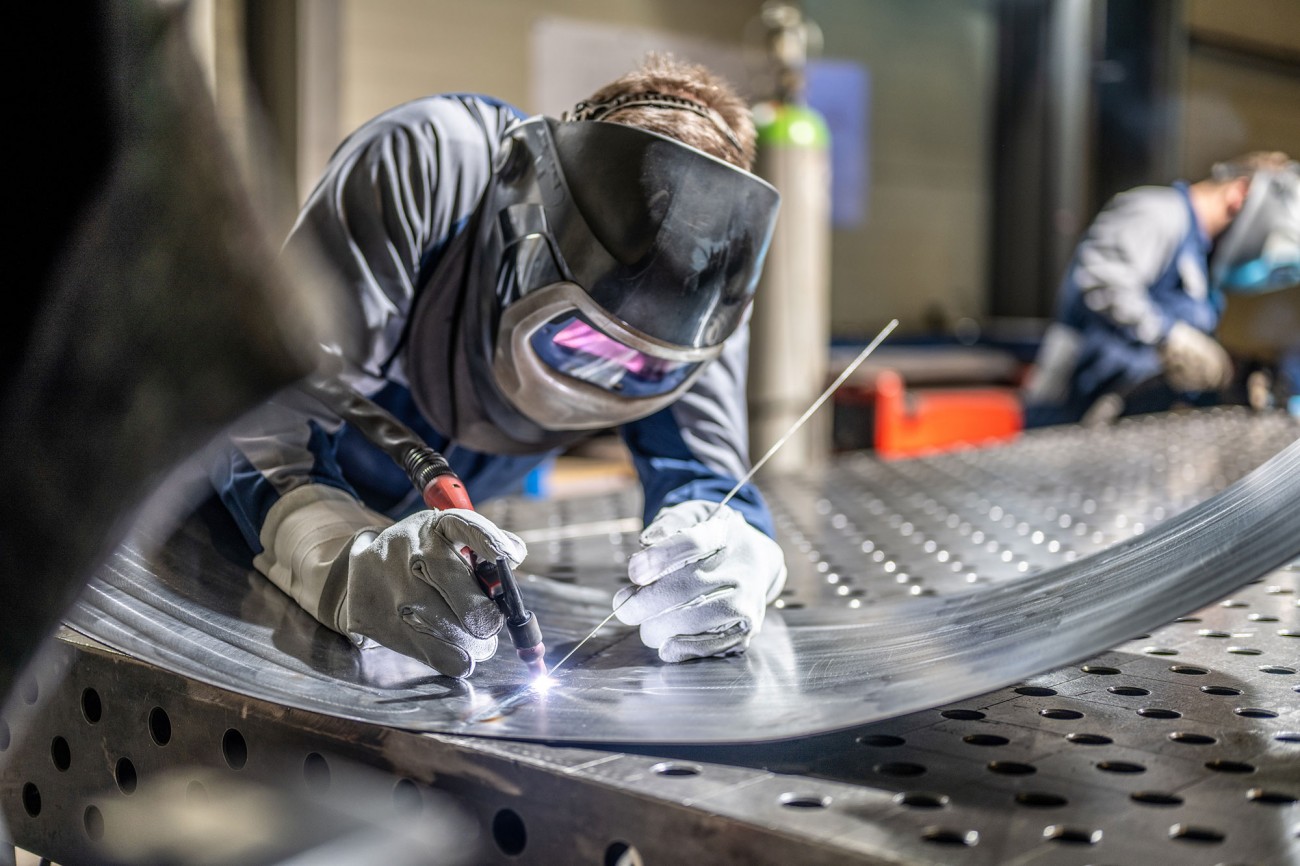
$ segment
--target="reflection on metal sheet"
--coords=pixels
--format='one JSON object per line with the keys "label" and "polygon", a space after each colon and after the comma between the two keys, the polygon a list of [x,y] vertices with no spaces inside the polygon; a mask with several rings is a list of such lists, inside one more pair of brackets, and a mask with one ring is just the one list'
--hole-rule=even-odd
{"label": "reflection on metal sheet", "polygon": [[[1129,422],[1112,431],[1046,430],[1012,446],[891,464],[847,457],[822,476],[765,481],[792,567],[791,587],[746,656],[672,666],[660,664],[631,629],[610,625],[576,655],[550,692],[521,691],[521,668],[510,652],[501,652],[466,682],[451,680],[382,649],[362,652],[317,624],[253,570],[224,514],[206,507],[163,545],[143,535],[112,557],[69,617],[75,628],[133,655],[196,679],[290,706],[408,729],[540,740],[597,743],[721,743],[780,739],[846,728],[975,695],[1096,653],[1216,599],[1300,554],[1300,451],[1295,423],[1284,416],[1220,411]],[[532,541],[525,590],[544,627],[553,663],[605,616],[635,534],[613,531],[590,537]],[[609,497],[588,504],[508,504],[492,516],[514,530],[540,525],[594,523],[611,515]],[[1205,503],[1193,504],[1282,449],[1271,462]],[[624,514],[635,513],[635,501],[616,500]]]}

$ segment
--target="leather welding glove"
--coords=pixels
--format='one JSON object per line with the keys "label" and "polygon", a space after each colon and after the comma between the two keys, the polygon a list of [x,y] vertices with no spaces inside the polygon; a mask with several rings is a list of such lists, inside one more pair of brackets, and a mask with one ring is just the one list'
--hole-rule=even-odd
{"label": "leather welding glove", "polygon": [[525,542],[474,511],[458,509],[420,511],[377,533],[361,530],[331,568],[331,582],[338,580],[342,592],[337,615],[338,629],[360,644],[367,637],[392,650],[417,659],[445,675],[467,678],[476,664],[493,656],[504,617],[479,587],[460,550],[467,547],[489,562],[504,556],[515,566],[526,556]]}
{"label": "leather welding glove", "polygon": [[1222,346],[1212,337],[1184,322],[1180,321],[1174,324],[1160,347],[1160,354],[1165,376],[1170,386],[1177,391],[1212,391],[1224,389],[1231,383],[1233,371],[1231,359]]}
{"label": "leather welding glove", "polygon": [[639,625],[642,643],[657,650],[661,660],[671,662],[743,652],[763,623],[766,606],[781,593],[787,574],[782,550],[771,538],[749,525],[739,513],[729,507],[694,499],[662,510],[639,537],[643,549],[629,559],[629,577],[634,585],[620,590],[613,599],[617,617],[626,624]]}
{"label": "leather welding glove", "polygon": [[492,656],[503,620],[494,604],[483,595],[459,551],[467,546],[488,559],[504,556],[517,565],[527,553],[523,541],[471,510],[422,511],[396,523],[366,507],[350,494],[330,485],[306,484],[287,492],[270,508],[260,534],[262,549],[253,565],[322,624],[349,637],[360,646],[368,639],[423,662],[448,676],[468,676],[476,663]]}

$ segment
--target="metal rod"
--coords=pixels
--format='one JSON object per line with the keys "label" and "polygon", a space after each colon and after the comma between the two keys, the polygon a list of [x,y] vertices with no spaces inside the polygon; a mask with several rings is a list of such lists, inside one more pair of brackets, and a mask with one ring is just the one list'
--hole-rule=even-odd
{"label": "metal rod", "polygon": [[897,319],[892,319],[877,335],[769,449],[737,483],[719,503],[710,516],[710,519],[737,494],[774,455],[830,397],[900,323]]}
{"label": "metal rod", "polygon": [[587,635],[577,644],[555,665],[550,669],[550,676],[553,678],[563,665],[586,643],[592,638],[606,625],[610,622],[621,608],[636,593],[632,593],[621,603],[616,607]]}

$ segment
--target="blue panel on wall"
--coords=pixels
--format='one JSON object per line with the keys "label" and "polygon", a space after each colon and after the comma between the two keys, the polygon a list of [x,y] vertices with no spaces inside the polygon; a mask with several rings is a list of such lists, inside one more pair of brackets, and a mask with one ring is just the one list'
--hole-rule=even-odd
{"label": "blue panel on wall", "polygon": [[808,104],[823,115],[830,131],[832,176],[832,224],[839,229],[858,226],[866,219],[870,179],[869,143],[870,139],[870,73],[864,65],[850,61],[825,59],[809,60],[806,69],[806,93]]}

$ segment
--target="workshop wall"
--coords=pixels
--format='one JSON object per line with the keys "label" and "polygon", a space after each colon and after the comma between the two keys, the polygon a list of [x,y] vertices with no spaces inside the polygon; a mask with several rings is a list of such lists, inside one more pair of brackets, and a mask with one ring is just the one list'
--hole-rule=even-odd
{"label": "workshop wall", "polygon": [[1187,24],[1190,41],[1185,76],[1183,166],[1187,177],[1204,177],[1213,161],[1244,151],[1258,149],[1279,149],[1300,156],[1300,47],[1300,5],[1290,0],[1239,0],[1231,5],[1201,2],[1188,6]]}
{"label": "workshop wall", "polygon": [[924,2],[838,2],[834,0],[804,0],[805,11],[825,31],[825,56],[864,63],[871,75],[870,186],[866,220],[858,227],[838,229],[833,236],[832,281],[832,329],[837,337],[875,333],[891,316],[899,317],[905,331],[920,328],[933,319],[952,320],[962,316],[979,316],[985,311],[991,194],[989,180],[991,124],[996,42],[990,5],[982,0],[928,0]]}
{"label": "workshop wall", "polygon": [[557,16],[610,24],[629,25],[705,37],[726,43],[739,43],[744,25],[757,13],[759,3],[754,0],[551,0],[539,3],[516,0],[436,0],[343,0],[341,122],[350,130],[385,108],[428,93],[462,91],[491,94],[529,111],[529,35],[538,19]]}

